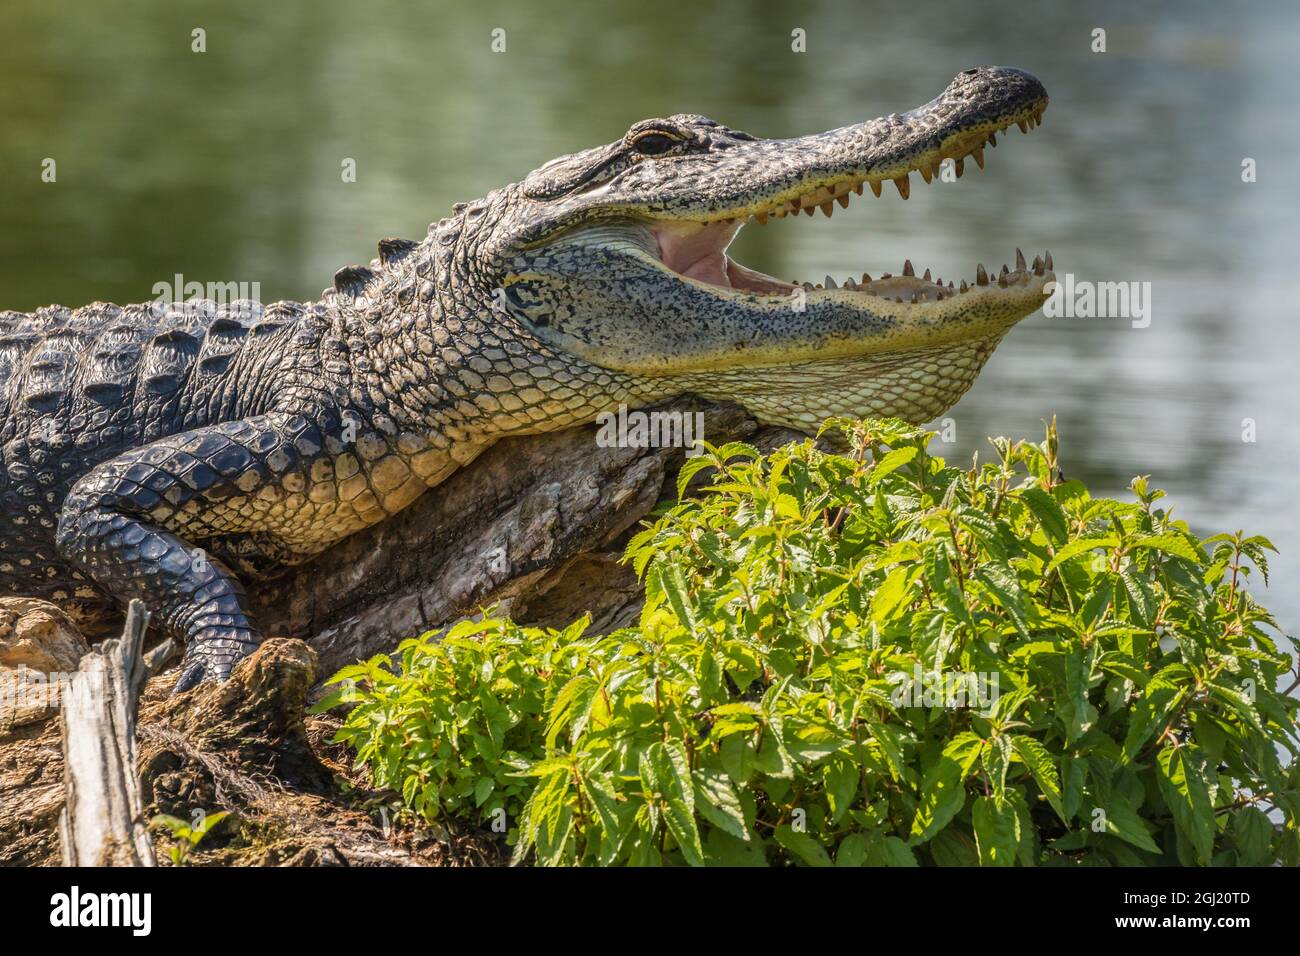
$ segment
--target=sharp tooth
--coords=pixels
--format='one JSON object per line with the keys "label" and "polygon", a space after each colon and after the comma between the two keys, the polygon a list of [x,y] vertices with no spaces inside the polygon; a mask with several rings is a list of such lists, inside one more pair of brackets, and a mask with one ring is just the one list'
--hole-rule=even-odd
{"label": "sharp tooth", "polygon": [[756,218],[760,225],[765,225],[768,220],[768,213],[758,213]]}
{"label": "sharp tooth", "polygon": [[1008,266],[1004,263],[1001,268],[1000,275],[1005,276],[1009,271]]}
{"label": "sharp tooth", "polygon": [[832,200],[828,200],[820,205],[820,208],[826,217],[831,217],[833,213],[834,204]]}
{"label": "sharp tooth", "polygon": [[914,276],[914,270],[910,259],[906,259],[903,268],[902,276]]}
{"label": "sharp tooth", "polygon": [[1023,134],[1027,134],[1029,127],[1025,120],[1018,120],[1017,125]]}
{"label": "sharp tooth", "polygon": [[814,205],[810,204],[802,207],[803,212],[810,217],[814,215],[816,208]]}
{"label": "sharp tooth", "polygon": [[853,190],[857,195],[861,196],[863,191],[863,184],[861,181],[854,183]]}
{"label": "sharp tooth", "polygon": [[812,283],[804,281],[801,286],[807,291],[813,291],[814,287]]}
{"label": "sharp tooth", "polygon": [[849,204],[849,198],[847,194],[844,194],[837,197],[837,201],[842,208],[847,208]]}
{"label": "sharp tooth", "polygon": [[872,282],[871,276],[867,273],[865,271],[862,275],[862,283],[868,283]]}
{"label": "sharp tooth", "polygon": [[930,184],[932,177],[931,171],[928,168],[922,167],[917,171],[919,171],[925,183]]}
{"label": "sharp tooth", "polygon": [[881,276],[882,280],[891,278],[892,274],[888,272],[884,272]]}
{"label": "sharp tooth", "polygon": [[971,151],[971,154],[974,158],[981,171],[984,167],[984,156],[983,145]]}
{"label": "sharp tooth", "polygon": [[876,198],[880,198],[882,189],[881,183],[877,181],[869,181],[868,184]]}
{"label": "sharp tooth", "polygon": [[982,286],[987,285],[989,281],[987,273],[982,263],[977,265],[976,284]]}
{"label": "sharp tooth", "polygon": [[1021,250],[1018,246],[1016,249],[1016,271],[1025,271],[1026,267],[1026,260]]}
{"label": "sharp tooth", "polygon": [[964,293],[968,290],[968,286],[965,280],[963,279],[960,284],[959,292]]}
{"label": "sharp tooth", "polygon": [[947,288],[951,291],[954,287],[954,285],[951,279],[947,285]]}
{"label": "sharp tooth", "polygon": [[839,287],[838,286],[834,279],[830,276],[828,274],[825,278],[825,287],[827,290],[836,289]]}
{"label": "sharp tooth", "polygon": [[910,182],[908,173],[893,180],[896,187],[900,195],[904,200],[908,199],[910,192]]}
{"label": "sharp tooth", "polygon": [[988,137],[987,142],[989,146],[994,147],[997,145],[996,134],[991,132]]}
{"label": "sharp tooth", "polygon": [[940,162],[936,160],[931,165],[931,170],[932,176],[937,177],[940,175]]}
{"label": "sharp tooth", "polygon": [[857,284],[852,277],[847,277],[844,283],[844,287],[848,289],[857,289]]}
{"label": "sharp tooth", "polygon": [[964,168],[964,158],[957,158],[954,162],[955,176],[960,179],[963,174]]}
{"label": "sharp tooth", "polygon": [[931,271],[928,267],[923,274],[923,279],[927,281],[932,281]]}
{"label": "sharp tooth", "polygon": [[1050,252],[1045,252],[1045,265],[1048,270],[1054,270],[1053,261]]}
{"label": "sharp tooth", "polygon": [[1044,274],[1043,262],[1040,257],[1036,256],[1033,262],[1033,268],[1034,274],[1040,276]]}
{"label": "sharp tooth", "polygon": [[1005,271],[998,276],[998,283],[999,287],[1006,288],[1007,286],[1007,275]]}

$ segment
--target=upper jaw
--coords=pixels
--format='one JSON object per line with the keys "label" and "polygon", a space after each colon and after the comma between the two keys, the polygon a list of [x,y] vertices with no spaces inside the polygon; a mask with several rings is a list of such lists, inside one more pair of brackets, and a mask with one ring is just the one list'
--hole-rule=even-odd
{"label": "upper jaw", "polygon": [[861,195],[867,186],[878,198],[889,181],[904,199],[909,197],[914,172],[927,183],[940,174],[943,162],[951,161],[960,177],[969,158],[983,168],[986,146],[996,146],[998,134],[1016,125],[1025,133],[1039,124],[1049,101],[1043,85],[1028,73],[1007,67],[986,67],[960,74],[938,98],[912,110],[829,131],[795,138],[746,140],[698,157],[676,157],[661,166],[645,164],[624,174],[602,198],[614,209],[640,213],[653,219],[690,220],[701,223],[753,218],[762,222],[802,211],[811,216],[818,208],[830,216],[835,204],[847,205],[851,194]]}

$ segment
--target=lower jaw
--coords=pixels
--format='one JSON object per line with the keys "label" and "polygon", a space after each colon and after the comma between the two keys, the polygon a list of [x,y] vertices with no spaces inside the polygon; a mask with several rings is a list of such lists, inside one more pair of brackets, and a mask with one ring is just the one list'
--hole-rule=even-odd
{"label": "lower jaw", "polygon": [[828,417],[898,417],[918,425],[936,418],[953,406],[969,389],[1002,338],[998,336],[946,346],[855,358],[821,360],[777,367],[733,369],[674,377],[674,386],[710,399],[736,401],[764,424],[788,427],[814,433]]}

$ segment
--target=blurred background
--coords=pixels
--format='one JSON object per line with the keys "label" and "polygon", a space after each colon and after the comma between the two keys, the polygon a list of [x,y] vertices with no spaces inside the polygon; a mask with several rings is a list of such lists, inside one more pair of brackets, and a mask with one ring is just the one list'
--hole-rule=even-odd
{"label": "blurred background", "polygon": [[[736,258],[785,279],[899,270],[904,257],[954,279],[1048,247],[1058,270],[1082,280],[1152,282],[1152,324],[1139,329],[1123,318],[1029,318],[1002,345],[972,391],[951,413],[957,437],[944,454],[965,460],[993,434],[1041,439],[1044,418],[1058,416],[1066,474],[1086,480],[1096,493],[1123,494],[1132,475],[1146,472],[1200,533],[1241,528],[1268,535],[1281,550],[1265,600],[1289,632],[1300,628],[1300,509],[1297,505],[1300,396],[1296,219],[1300,137],[1294,71],[1300,17],[1292,2],[1130,4],[920,3],[646,0],[488,0],[461,4],[384,0],[192,3],[175,0],[6,0],[0,11],[0,309],[150,300],[156,281],[260,282],[262,300],[315,298],[341,265],[369,261],[380,236],[419,237],[457,201],[476,198],[558,155],[618,138],[635,119],[694,111],[761,136],[787,136],[830,128],[923,104],[968,66],[1015,64],[1040,76],[1053,98],[1042,129],[1023,137],[1014,130],[957,184],[943,184],[858,202],[832,220],[799,218],[744,232]],[[1257,161],[1258,183],[1241,182],[1244,157]],[[792,29],[806,30],[807,53],[791,52]],[[40,181],[45,158],[57,161],[57,183]],[[1093,29],[1106,29],[1106,53],[1092,53]],[[206,53],[191,52],[193,29],[206,31]],[[343,159],[356,160],[356,183],[341,181]],[[490,51],[493,29],[505,30],[506,52]],[[1255,441],[1243,441],[1243,419],[1254,421]]]}

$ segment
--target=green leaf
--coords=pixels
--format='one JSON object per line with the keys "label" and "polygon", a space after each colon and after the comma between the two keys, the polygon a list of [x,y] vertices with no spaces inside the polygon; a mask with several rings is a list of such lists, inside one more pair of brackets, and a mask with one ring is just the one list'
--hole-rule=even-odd
{"label": "green leaf", "polygon": [[1129,566],[1120,571],[1120,578],[1131,603],[1136,621],[1144,627],[1150,627],[1154,625],[1158,609],[1158,603],[1150,581],[1146,575]]}
{"label": "green leaf", "polygon": [[867,477],[867,483],[868,487],[874,488],[884,477],[913,460],[918,453],[919,449],[915,447],[903,447],[891,451],[884,455],[871,469]]}
{"label": "green leaf", "polygon": [[1006,802],[1006,776],[1012,753],[1012,741],[1008,736],[999,734],[991,737],[981,751],[982,764],[994,797],[1000,807]]}
{"label": "green leaf", "polygon": [[653,742],[642,751],[639,761],[640,778],[648,800],[654,802],[663,813],[663,818],[679,847],[687,863],[693,866],[704,866],[703,850],[695,820],[694,785],[684,747],[676,740]]}
{"label": "green leaf", "polygon": [[834,760],[824,766],[822,774],[828,805],[831,812],[831,823],[838,823],[847,811],[858,793],[861,780],[861,773],[858,766],[847,760]]}
{"label": "green leaf", "polygon": [[905,867],[916,868],[918,864],[914,853],[906,843],[894,835],[886,835],[873,831],[867,835],[865,865],[876,867]]}
{"label": "green leaf", "polygon": [[979,796],[974,802],[972,808],[972,818],[980,864],[984,866],[1014,866],[1020,843],[1020,820],[1015,808],[1009,803],[1001,802],[989,797]]}
{"label": "green leaf", "polygon": [[808,866],[829,867],[833,865],[825,848],[806,833],[796,832],[787,824],[776,828],[773,834],[774,839],[783,847]]}
{"label": "green leaf", "polygon": [[1183,536],[1171,533],[1166,533],[1139,537],[1129,542],[1129,549],[1136,549],[1140,548],[1157,550],[1191,562],[1198,565],[1202,562],[1196,550]]}
{"label": "green leaf", "polygon": [[1029,508],[1043,529],[1050,543],[1056,546],[1066,541],[1068,537],[1068,523],[1064,512],[1058,502],[1046,491],[1040,488],[1034,487],[1021,491],[1019,497]]}
{"label": "green leaf", "polygon": [[1240,717],[1257,733],[1263,735],[1265,732],[1254,703],[1252,699],[1245,693],[1222,680],[1210,681],[1208,685],[1212,695],[1223,702]]}
{"label": "green leaf", "polygon": [[1062,792],[1056,767],[1048,750],[1036,739],[1023,735],[1012,735],[1009,740],[1016,754],[1029,770],[1040,791],[1063,822],[1068,825],[1071,814],[1067,813],[1062,800]]}
{"label": "green leaf", "polygon": [[690,480],[700,471],[715,464],[711,455],[698,455],[686,458],[678,472],[676,480],[676,490],[678,498],[683,498]]}
{"label": "green leaf", "polygon": [[1137,812],[1124,796],[1116,793],[1101,808],[1104,814],[1105,831],[1141,849],[1157,854],[1161,852]]}
{"label": "green leaf", "polygon": [[1059,548],[1044,570],[1044,577],[1065,562],[1082,554],[1098,549],[1113,548],[1118,545],[1118,539],[1114,536],[1099,536],[1074,540]]}
{"label": "green leaf", "polygon": [[1056,711],[1066,731],[1067,742],[1072,743],[1077,740],[1092,727],[1098,717],[1098,711],[1089,701],[1090,657],[1086,650],[1076,644],[1064,658],[1065,679],[1064,692],[1056,699]]}
{"label": "green leaf", "polygon": [[920,567],[913,565],[899,565],[890,571],[881,585],[876,589],[871,601],[871,622],[878,624],[884,624],[890,620],[914,598],[913,586],[920,573]]}
{"label": "green leaf", "polygon": [[836,852],[835,861],[835,867],[859,867],[867,865],[868,841],[866,834],[856,832],[848,835],[842,839]]}
{"label": "green leaf", "polygon": [[1194,849],[1198,863],[1209,865],[1213,853],[1215,822],[1210,792],[1212,783],[1207,777],[1208,769],[1204,754],[1192,744],[1179,747],[1167,746],[1157,754],[1157,781],[1179,831]]}
{"label": "green leaf", "polygon": [[1244,807],[1232,813],[1232,829],[1241,864],[1249,866],[1267,865],[1271,861],[1270,847],[1272,841],[1277,834],[1277,830],[1266,814],[1254,807]]}
{"label": "green leaf", "polygon": [[719,829],[711,829],[706,837],[705,844],[708,865],[731,867],[767,867],[767,862],[764,843],[756,838],[746,843]]}
{"label": "green leaf", "polygon": [[1158,729],[1163,727],[1173,709],[1183,698],[1183,692],[1178,688],[1164,681],[1152,681],[1141,698],[1132,709],[1130,720],[1124,743],[1121,764],[1131,761]]}
{"label": "green leaf", "polygon": [[697,768],[694,772],[696,810],[705,820],[743,842],[749,842],[751,837],[746,822],[741,802],[728,776],[723,772],[710,768]]}
{"label": "green leaf", "polygon": [[973,867],[979,865],[979,855],[972,836],[958,828],[949,828],[940,832],[929,844],[930,852],[935,864],[942,867]]}
{"label": "green leaf", "polygon": [[984,564],[977,569],[974,576],[991,592],[1000,606],[1004,609],[1019,633],[1027,638],[1029,634],[1026,607],[1026,597],[1014,573],[1008,567],[992,564]]}
{"label": "green leaf", "polygon": [[914,846],[925,842],[945,827],[962,808],[965,802],[964,777],[962,766],[957,760],[945,755],[940,758],[926,773],[922,784],[921,795],[910,830],[909,843]]}
{"label": "green leaf", "polygon": [[680,566],[660,564],[656,566],[664,592],[678,620],[688,628],[695,629],[696,623],[690,605],[688,588]]}

